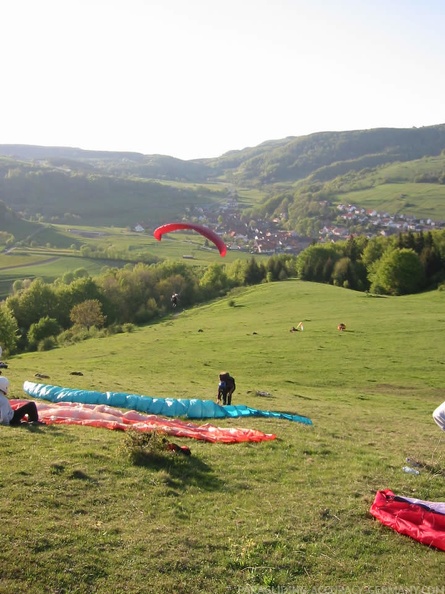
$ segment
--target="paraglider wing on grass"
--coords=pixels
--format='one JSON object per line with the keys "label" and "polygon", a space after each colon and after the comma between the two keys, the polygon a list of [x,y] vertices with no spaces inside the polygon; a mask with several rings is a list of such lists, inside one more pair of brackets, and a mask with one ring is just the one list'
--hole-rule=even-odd
{"label": "paraglider wing on grass", "polygon": [[159,398],[132,394],[113,392],[101,392],[85,390],[79,390],[25,381],[23,387],[24,391],[32,397],[57,402],[74,402],[99,405],[100,404],[129,409],[140,412],[161,415],[168,417],[186,417],[190,419],[232,418],[252,416],[282,419],[312,425],[312,421],[307,417],[283,412],[265,411],[240,405],[221,406],[210,400],[190,399]]}
{"label": "paraglider wing on grass", "polygon": [[396,496],[390,489],[378,491],[369,512],[383,524],[402,534],[410,537],[426,545],[445,551],[445,503],[425,501],[418,499]]}
{"label": "paraglider wing on grass", "polygon": [[[57,424],[79,425],[97,427],[115,430],[133,430],[141,432],[158,431],[171,436],[189,438],[210,442],[229,443],[254,442],[272,440],[277,437],[272,434],[266,434],[256,430],[240,428],[221,428],[209,424],[199,425],[186,421],[167,419],[154,415],[144,415],[135,411],[128,411],[124,413],[118,409],[108,406],[66,402],[53,403],[37,402],[39,418],[48,425]],[[9,400],[13,409],[27,402],[27,400]]]}
{"label": "paraglider wing on grass", "polygon": [[221,256],[225,256],[227,251],[227,247],[222,238],[209,228],[202,225],[189,223],[177,222],[173,222],[161,226],[156,229],[153,234],[156,239],[160,241],[165,233],[168,233],[179,230],[192,230],[196,231],[214,243],[218,249]]}

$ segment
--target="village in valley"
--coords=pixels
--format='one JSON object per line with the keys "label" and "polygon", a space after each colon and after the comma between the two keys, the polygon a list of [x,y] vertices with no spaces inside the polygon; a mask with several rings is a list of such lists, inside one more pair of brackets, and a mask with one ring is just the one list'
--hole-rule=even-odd
{"label": "village in valley", "polygon": [[[445,221],[434,221],[430,219],[418,219],[411,215],[405,215],[401,213],[393,214],[366,209],[350,204],[340,204],[335,207],[335,220],[321,222],[318,237],[304,237],[293,231],[285,230],[285,218],[277,217],[271,220],[257,218],[246,223],[243,219],[236,196],[230,195],[224,203],[214,206],[193,208],[193,221],[210,227],[224,238],[229,250],[271,255],[284,253],[297,254],[315,242],[325,243],[348,239],[351,235],[360,234],[370,238],[379,235],[387,236],[399,233],[414,232],[426,232],[445,228]],[[148,231],[146,226],[139,224],[134,229],[140,232]],[[187,212],[183,220],[190,220],[191,213]]]}
{"label": "village in valley", "polygon": [[323,227],[319,232],[321,241],[325,241],[341,239],[347,239],[351,234],[351,226],[359,226],[368,229],[365,233],[368,237],[378,235],[389,236],[397,233],[416,232],[426,232],[445,228],[445,221],[435,221],[429,218],[419,219],[411,215],[405,215],[401,213],[391,214],[370,209],[365,209],[350,204],[346,205],[340,203],[336,208],[338,212],[338,218],[345,222],[340,226],[328,225]]}

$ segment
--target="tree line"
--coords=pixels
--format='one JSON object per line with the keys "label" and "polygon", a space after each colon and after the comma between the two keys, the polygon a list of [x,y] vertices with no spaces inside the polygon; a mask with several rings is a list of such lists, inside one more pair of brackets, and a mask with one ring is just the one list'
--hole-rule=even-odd
{"label": "tree line", "polygon": [[41,279],[16,281],[13,286],[13,293],[0,304],[0,333],[3,350],[10,354],[36,350],[46,350],[56,346],[84,339],[99,332],[110,333],[131,330],[136,325],[143,325],[165,316],[171,309],[171,296],[175,293],[179,295],[180,306],[187,307],[225,295],[234,287],[286,279],[296,275],[295,257],[279,255],[260,263],[254,258],[244,261],[238,260],[226,265],[215,263],[204,268],[173,261],[149,264],[144,263],[128,264],[122,268],[107,268],[98,276],[92,277],[83,269],[63,276],[52,283],[46,283]]}
{"label": "tree line", "polygon": [[262,262],[252,258],[226,264],[214,263],[204,268],[170,260],[160,263],[146,263],[128,264],[122,268],[107,268],[98,276],[93,278],[83,269],[65,275],[51,284],[39,279],[14,282],[13,293],[0,304],[0,333],[3,349],[10,354],[35,350],[46,350],[55,346],[85,339],[100,332],[109,333],[132,330],[135,326],[149,323],[171,312],[171,296],[178,293],[181,306],[188,307],[223,296],[236,287],[279,281],[297,277],[302,280],[326,283],[350,289],[394,296],[418,292],[445,285],[445,231],[410,232],[388,237],[379,236],[369,239],[361,235],[331,244],[313,244],[297,255],[275,255]]}
{"label": "tree line", "polygon": [[299,279],[330,284],[360,291],[369,291],[376,294],[395,295],[410,294],[433,288],[445,281],[445,231],[409,232],[387,237],[377,236],[369,239],[364,236],[351,237],[347,240],[329,244],[315,244],[310,246],[297,257],[297,271]]}

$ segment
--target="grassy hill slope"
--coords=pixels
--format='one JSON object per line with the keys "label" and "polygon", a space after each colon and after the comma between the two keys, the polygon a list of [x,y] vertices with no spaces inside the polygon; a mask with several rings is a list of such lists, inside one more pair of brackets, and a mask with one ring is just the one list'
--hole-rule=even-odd
{"label": "grassy hill slope", "polygon": [[[445,326],[442,292],[395,298],[375,298],[329,286],[291,281],[249,288],[211,304],[178,313],[161,322],[136,331],[44,353],[29,353],[8,360],[13,396],[21,397],[21,383],[39,373],[49,375],[48,383],[75,388],[132,392],[158,396],[215,398],[218,372],[226,368],[238,379],[234,403],[303,414],[314,420],[312,427],[267,418],[218,421],[217,425],[250,427],[278,435],[276,441],[229,446],[187,441],[193,456],[136,465],[129,461],[125,435],[92,428],[53,426],[36,429],[0,427],[2,449],[9,462],[2,469],[0,512],[4,519],[0,591],[29,592],[55,591],[104,593],[110,591],[176,593],[267,591],[297,587],[429,587],[443,584],[444,555],[397,534],[372,519],[368,511],[377,489],[390,488],[398,494],[440,501],[444,490],[442,434],[431,419],[432,410],[443,401],[444,366],[439,349]],[[407,455],[429,463],[433,469],[414,476],[402,472]],[[289,328],[303,320],[304,332],[290,333]],[[337,332],[338,322],[346,323],[346,333]]]}
{"label": "grassy hill slope", "polygon": [[[321,190],[325,195],[335,202],[347,204],[355,204],[365,208],[375,209],[381,212],[398,213],[415,216],[419,218],[431,216],[435,220],[445,220],[445,153],[435,157],[427,157],[403,163],[398,162],[337,176],[330,181],[323,183]],[[314,183],[323,178],[320,170],[311,176]]]}

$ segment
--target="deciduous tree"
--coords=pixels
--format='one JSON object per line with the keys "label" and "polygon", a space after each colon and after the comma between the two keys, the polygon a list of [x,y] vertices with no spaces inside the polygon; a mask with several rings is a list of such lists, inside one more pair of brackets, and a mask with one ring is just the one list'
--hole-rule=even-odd
{"label": "deciduous tree", "polygon": [[13,353],[16,349],[18,338],[18,327],[17,322],[10,309],[3,302],[0,306],[0,335],[1,345],[3,349]]}
{"label": "deciduous tree", "polygon": [[88,332],[92,326],[101,327],[104,325],[106,319],[102,312],[102,306],[98,299],[91,300],[87,300],[74,306],[70,313],[70,319],[75,324],[86,327]]}
{"label": "deciduous tree", "polygon": [[370,274],[371,286],[371,291],[378,292],[382,292],[391,295],[398,295],[415,293],[421,290],[424,285],[424,270],[418,256],[413,249],[403,248],[396,248],[385,253]]}

